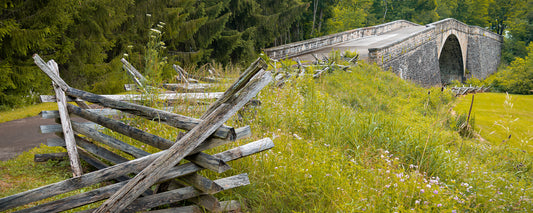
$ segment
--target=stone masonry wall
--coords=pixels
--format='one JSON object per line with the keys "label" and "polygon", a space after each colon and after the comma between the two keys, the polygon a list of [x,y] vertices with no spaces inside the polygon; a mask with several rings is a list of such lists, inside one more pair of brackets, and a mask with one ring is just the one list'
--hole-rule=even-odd
{"label": "stone masonry wall", "polygon": [[390,70],[402,78],[424,86],[429,86],[441,84],[439,69],[438,52],[435,40],[431,40],[420,45],[390,60],[385,61],[381,66],[385,70]]}
{"label": "stone masonry wall", "polygon": [[434,32],[434,27],[429,27],[424,30],[416,33],[407,38],[395,42],[382,47],[371,48],[367,51],[369,51],[369,62],[374,62],[379,65],[384,65],[400,56],[413,50],[426,43],[431,41],[435,39]]}
{"label": "stone masonry wall", "polygon": [[501,53],[501,42],[487,36],[476,34],[473,35],[469,36],[468,45],[468,52],[466,65],[467,71],[467,75],[473,77],[480,79],[484,79],[495,72],[496,72],[498,67],[500,63]]}

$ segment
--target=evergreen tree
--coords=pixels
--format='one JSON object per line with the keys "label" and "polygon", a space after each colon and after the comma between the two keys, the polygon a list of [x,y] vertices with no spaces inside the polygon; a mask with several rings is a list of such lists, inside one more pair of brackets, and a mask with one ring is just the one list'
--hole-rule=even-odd
{"label": "evergreen tree", "polygon": [[302,20],[303,25],[302,25],[305,37],[304,38],[306,39],[321,36],[328,32],[328,26],[324,26],[326,21],[333,16],[333,9],[337,2],[336,0],[305,0],[303,1],[309,5],[309,7],[303,15]]}
{"label": "evergreen tree", "polygon": [[288,43],[291,39],[291,29],[298,18],[303,12],[306,5],[296,0],[287,1],[271,0],[231,0],[228,5],[225,12],[231,14],[225,28],[220,37],[213,42],[213,57],[223,63],[237,63],[251,60],[256,57],[260,49],[272,45],[280,45],[280,43]]}
{"label": "evergreen tree", "polygon": [[37,52],[41,54],[61,56],[72,48],[67,45],[61,45],[62,36],[65,31],[72,23],[72,16],[75,5],[68,1],[54,0],[56,1],[8,1],[0,6],[0,104],[4,107],[10,107],[22,105],[36,101],[27,95],[42,93],[51,90],[49,86],[50,82],[33,63],[30,55]]}

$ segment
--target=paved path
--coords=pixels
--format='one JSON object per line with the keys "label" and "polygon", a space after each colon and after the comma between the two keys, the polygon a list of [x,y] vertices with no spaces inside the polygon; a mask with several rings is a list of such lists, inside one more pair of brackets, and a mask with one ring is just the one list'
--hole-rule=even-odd
{"label": "paved path", "polygon": [[368,49],[382,47],[394,42],[408,37],[412,34],[423,30],[427,27],[424,26],[413,26],[392,31],[379,35],[375,36],[371,36],[365,37],[351,41],[349,41],[339,44],[329,46],[315,51],[307,54],[291,57],[294,58],[298,57],[300,60],[307,61],[313,61],[315,60],[312,54],[317,54],[320,59],[321,55],[328,56],[329,53],[334,50],[339,50],[341,53],[347,50],[354,51],[358,51],[360,60],[366,60],[368,57]]}
{"label": "paved path", "polygon": [[47,138],[56,137],[53,133],[47,134],[41,134],[39,126],[47,124],[54,124],[54,119],[43,119],[39,116],[31,117],[17,120],[0,123],[0,161],[8,160],[15,157],[23,152],[31,149],[38,146],[42,143],[45,144]]}

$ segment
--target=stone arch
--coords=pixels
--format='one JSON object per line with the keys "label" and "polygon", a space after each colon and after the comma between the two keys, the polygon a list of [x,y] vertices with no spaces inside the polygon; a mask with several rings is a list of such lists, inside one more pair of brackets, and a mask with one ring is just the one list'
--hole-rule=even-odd
{"label": "stone arch", "polygon": [[441,82],[444,85],[451,83],[453,80],[457,80],[463,82],[465,78],[465,55],[461,44],[457,36],[450,34],[446,39],[442,45],[439,54],[439,63]]}

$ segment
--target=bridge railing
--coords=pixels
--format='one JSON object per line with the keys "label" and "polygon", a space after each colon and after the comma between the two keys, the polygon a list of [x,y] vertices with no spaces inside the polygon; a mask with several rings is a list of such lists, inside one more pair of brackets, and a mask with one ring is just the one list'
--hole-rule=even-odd
{"label": "bridge railing", "polygon": [[478,35],[493,39],[494,40],[501,42],[503,42],[503,38],[502,36],[487,29],[477,26],[471,26],[452,18],[448,18],[430,24],[428,25],[435,26],[436,28],[436,33],[441,32],[441,33],[446,31],[452,29],[463,32],[469,35]]}
{"label": "bridge railing", "polygon": [[369,62],[374,62],[379,65],[382,65],[393,59],[418,47],[434,39],[435,27],[433,26],[427,25],[427,28],[421,31],[419,31],[406,38],[399,40],[381,47],[371,48],[368,49],[369,53]]}
{"label": "bridge railing", "polygon": [[420,25],[404,20],[399,20],[387,23],[370,27],[360,28],[325,36],[288,44],[266,49],[263,50],[268,56],[274,59],[279,59],[292,57],[308,53],[324,47],[332,45],[341,43],[347,41],[369,36],[378,35],[398,29],[413,26],[418,26]]}

